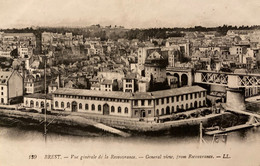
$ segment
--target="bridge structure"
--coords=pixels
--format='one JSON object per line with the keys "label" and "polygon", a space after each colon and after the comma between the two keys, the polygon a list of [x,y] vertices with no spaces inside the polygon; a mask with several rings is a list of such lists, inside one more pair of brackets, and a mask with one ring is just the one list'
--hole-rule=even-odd
{"label": "bridge structure", "polygon": [[183,69],[167,68],[167,75],[170,75],[175,76],[178,74],[180,79],[180,75],[186,74],[188,86],[193,84],[194,83],[211,85],[215,85],[223,87],[226,89],[226,103],[227,109],[231,110],[244,111],[245,109],[245,88],[251,88],[260,87],[260,74],[238,73],[232,73],[220,72],[212,71],[200,70],[194,71],[190,69]]}
{"label": "bridge structure", "polygon": [[166,74],[169,79],[171,79],[173,77],[177,78],[177,82],[178,86],[191,86],[193,83],[193,78],[194,78],[192,70],[193,69],[181,68],[168,67],[166,70]]}

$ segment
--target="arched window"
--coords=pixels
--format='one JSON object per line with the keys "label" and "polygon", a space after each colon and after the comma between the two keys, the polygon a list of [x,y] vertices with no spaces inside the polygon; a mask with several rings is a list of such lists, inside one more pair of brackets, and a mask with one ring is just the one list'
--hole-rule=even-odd
{"label": "arched window", "polygon": [[199,101],[199,107],[201,107],[201,101]]}
{"label": "arched window", "polygon": [[46,107],[49,107],[49,103],[46,103]]}
{"label": "arched window", "polygon": [[114,106],[111,106],[111,112],[115,112],[115,110]]}
{"label": "arched window", "polygon": [[182,103],[181,107],[182,111],[184,109],[184,105]]}
{"label": "arched window", "polygon": [[168,105],[166,108],[166,114],[169,115],[170,113],[170,107]]}
{"label": "arched window", "polygon": [[156,111],[156,115],[159,116],[159,110],[157,109]]}
{"label": "arched window", "polygon": [[36,107],[40,106],[39,105],[38,100],[36,103]]}
{"label": "arched window", "polygon": [[193,108],[193,103],[190,103],[190,108]]}
{"label": "arched window", "polygon": [[61,108],[64,108],[64,102],[61,102]]}
{"label": "arched window", "polygon": [[179,111],[179,106],[178,104],[176,110]]}
{"label": "arched window", "polygon": [[164,108],[161,109],[161,114],[164,115]]}
{"label": "arched window", "polygon": [[172,106],[172,114],[174,111],[174,106]]}
{"label": "arched window", "polygon": [[128,109],[129,108],[125,107],[125,114],[128,114]]}
{"label": "arched window", "polygon": [[101,111],[101,105],[98,105],[98,111]]}
{"label": "arched window", "polygon": [[58,107],[58,101],[55,102],[55,107]]}
{"label": "arched window", "polygon": [[70,104],[71,103],[67,102],[67,108],[70,108]]}
{"label": "arched window", "polygon": [[34,107],[34,101],[32,99],[30,102],[30,107]]}
{"label": "arched window", "polygon": [[188,104],[186,104],[186,111],[188,108]]}
{"label": "arched window", "polygon": [[118,107],[118,113],[121,113],[121,107]]}
{"label": "arched window", "polygon": [[194,107],[197,108],[197,101],[194,102]]}
{"label": "arched window", "polygon": [[92,109],[94,112],[95,108],[95,105],[93,103],[92,105]]}
{"label": "arched window", "polygon": [[203,101],[203,106],[207,105],[206,104],[206,101],[204,99]]}
{"label": "arched window", "polygon": [[82,109],[82,103],[79,104],[79,109]]}
{"label": "arched window", "polygon": [[85,104],[85,110],[88,110],[89,108],[88,104]]}
{"label": "arched window", "polygon": [[44,103],[45,102],[41,101],[41,107],[44,107]]}

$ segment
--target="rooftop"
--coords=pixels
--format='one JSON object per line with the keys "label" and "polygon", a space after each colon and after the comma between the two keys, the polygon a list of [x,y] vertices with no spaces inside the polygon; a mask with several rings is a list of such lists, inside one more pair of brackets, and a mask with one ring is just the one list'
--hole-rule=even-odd
{"label": "rooftop", "polygon": [[47,100],[48,99],[51,100],[52,98],[52,94],[47,94],[47,95],[40,93],[35,93],[33,94],[32,94],[24,96],[24,97],[31,98],[41,99],[45,99],[45,95]]}
{"label": "rooftop", "polygon": [[7,84],[8,79],[9,79],[12,73],[11,71],[0,71],[0,84]]}
{"label": "rooftop", "polygon": [[185,94],[187,94],[197,92],[206,91],[205,89],[198,86],[193,86],[189,87],[185,87],[173,89],[159,91],[147,92],[139,92],[135,93],[116,91],[100,91],[81,89],[77,89],[61,88],[55,91],[54,94],[73,95],[83,96],[96,97],[116,98],[119,99],[150,99],[167,97],[180,95]]}
{"label": "rooftop", "polygon": [[29,36],[34,37],[36,36],[32,33],[4,33],[3,36]]}
{"label": "rooftop", "polygon": [[108,79],[104,80],[101,84],[105,85],[108,84],[112,85],[113,83],[113,81],[111,80],[106,80]]}

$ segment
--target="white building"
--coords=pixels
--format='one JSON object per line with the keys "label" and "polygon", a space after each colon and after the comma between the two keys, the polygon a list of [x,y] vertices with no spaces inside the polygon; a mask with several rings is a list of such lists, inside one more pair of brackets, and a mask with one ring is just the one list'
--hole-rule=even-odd
{"label": "white building", "polygon": [[23,79],[21,75],[16,71],[8,72],[0,71],[0,104],[9,104],[17,98],[23,96]]}
{"label": "white building", "polygon": [[154,117],[176,113],[180,111],[185,111],[196,108],[206,106],[206,90],[198,86],[194,86],[190,87],[185,87],[181,88],[158,91],[150,92],[140,92],[136,93],[113,91],[115,92],[102,91],[98,91],[78,89],[71,89],[63,88],[59,89],[53,93],[53,108],[56,110],[62,110],[76,112],[83,112],[92,114],[109,115],[119,116],[132,118],[149,117]]}
{"label": "white building", "polygon": [[138,65],[142,65],[145,64],[145,61],[148,55],[155,50],[160,50],[160,48],[156,47],[141,47],[139,48],[138,49]]}
{"label": "white building", "polygon": [[32,53],[28,51],[30,50],[26,47],[19,46],[18,49],[18,53],[21,58],[29,58],[32,54]]}
{"label": "white building", "polygon": [[135,84],[135,74],[128,74],[130,75],[126,75],[125,79],[124,77],[123,80],[123,92],[134,92]]}
{"label": "white building", "polygon": [[33,74],[31,75],[27,75],[24,80],[25,93],[28,94],[38,93],[44,91],[44,78],[39,74]]}
{"label": "white building", "polygon": [[103,91],[113,91],[113,81],[111,80],[104,80],[100,85],[100,90]]}
{"label": "white building", "polygon": [[[51,110],[52,108],[52,96],[51,94],[47,94],[47,95],[39,93],[34,93],[36,94],[32,94],[24,96],[24,107],[29,108],[35,109],[38,110],[42,110],[40,109],[45,108],[45,100],[46,102],[46,106],[47,110]],[[45,99],[46,97],[46,101]]]}
{"label": "white building", "polygon": [[145,76],[148,77],[152,77],[154,82],[163,82],[166,78],[166,67],[168,64],[168,57],[165,57],[160,54],[156,51],[154,51],[146,58],[145,65]]}

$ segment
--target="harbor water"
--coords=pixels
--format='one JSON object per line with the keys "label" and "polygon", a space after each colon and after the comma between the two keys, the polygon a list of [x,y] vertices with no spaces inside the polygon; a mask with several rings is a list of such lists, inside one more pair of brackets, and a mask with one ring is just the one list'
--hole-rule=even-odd
{"label": "harbor water", "polygon": [[[174,163],[182,165],[196,164],[205,165],[240,165],[258,165],[260,162],[259,156],[260,150],[260,128],[256,127],[248,129],[244,129],[228,133],[226,143],[224,143],[221,136],[218,141],[214,141],[212,136],[203,135],[203,143],[200,145],[200,139],[199,126],[185,126],[161,132],[146,133],[130,132],[131,136],[126,138],[114,135],[110,133],[90,127],[86,130],[78,127],[62,126],[48,126],[47,142],[43,134],[43,126],[28,125],[21,125],[21,122],[16,125],[8,125],[0,120],[0,161],[8,165],[17,165],[17,161],[30,165],[35,165],[39,164],[46,165],[82,165],[86,164],[95,165],[131,165],[144,162],[148,165],[160,165],[162,161],[166,165],[171,165]],[[197,156],[206,155],[213,156],[213,160],[201,158],[193,160],[189,159],[189,156]],[[61,160],[47,160],[45,155],[60,155],[64,158]],[[133,156],[135,160],[119,158],[123,156]],[[32,161],[28,158],[32,155],[38,158]],[[110,156],[106,161],[103,156]],[[79,159],[74,159],[73,156],[79,156]],[[218,156],[222,156],[221,159],[216,159]],[[102,159],[96,159],[101,155]],[[170,157],[174,157],[174,160],[170,160]],[[227,159],[222,158],[227,155]],[[186,157],[181,160],[181,156]]]}

